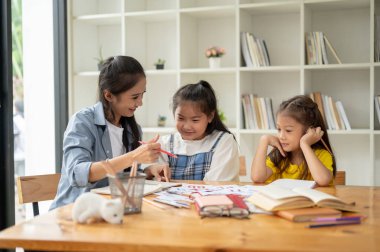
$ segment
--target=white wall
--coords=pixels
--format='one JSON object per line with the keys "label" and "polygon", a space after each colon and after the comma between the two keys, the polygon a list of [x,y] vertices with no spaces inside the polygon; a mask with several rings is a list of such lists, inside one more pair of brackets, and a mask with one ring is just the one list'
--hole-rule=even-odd
{"label": "white wall", "polygon": [[[23,50],[24,72],[24,99],[26,130],[25,175],[31,175],[55,173],[55,141],[54,108],[54,78],[53,45],[53,8],[51,0],[25,0],[22,2],[23,22]],[[47,207],[42,204],[40,208],[40,212],[46,211]],[[27,213],[27,217],[30,217],[30,212],[28,203]]]}

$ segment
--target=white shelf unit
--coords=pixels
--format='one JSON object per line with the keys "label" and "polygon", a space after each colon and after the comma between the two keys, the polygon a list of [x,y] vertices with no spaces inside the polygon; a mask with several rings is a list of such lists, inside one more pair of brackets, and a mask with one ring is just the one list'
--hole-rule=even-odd
{"label": "white shelf unit", "polygon": [[[240,147],[241,154],[246,156],[248,174],[243,180],[249,179],[251,161],[260,137],[264,134],[276,134],[276,130],[252,130],[243,128],[242,119],[241,96],[245,93],[254,93],[262,97],[271,97],[275,111],[282,101],[295,95],[318,91],[342,101],[352,127],[351,131],[328,130],[339,169],[347,172],[347,185],[380,185],[380,126],[375,115],[373,97],[380,92],[380,63],[374,62],[374,14],[380,12],[380,0],[189,0],[71,0],[69,6],[69,48],[70,114],[96,102],[96,96],[98,72],[96,58],[101,46],[105,57],[119,55],[129,55],[139,59],[146,71],[148,84],[142,107],[137,110],[136,117],[144,132],[144,139],[148,139],[157,134],[168,134],[175,131],[172,111],[170,106],[172,96],[179,87],[202,79],[211,83],[216,92],[220,108],[227,117],[226,123],[235,135]],[[329,58],[330,65],[306,65],[305,60],[304,33],[313,31],[323,31],[336,50],[343,64],[336,64],[333,58]],[[272,66],[255,68],[243,66],[240,48],[240,32],[250,32],[266,41]],[[208,46],[220,46],[227,49],[219,69],[210,69],[204,53]],[[155,70],[153,63],[159,58],[166,59],[165,70]],[[158,114],[167,117],[166,128],[157,127]]]}

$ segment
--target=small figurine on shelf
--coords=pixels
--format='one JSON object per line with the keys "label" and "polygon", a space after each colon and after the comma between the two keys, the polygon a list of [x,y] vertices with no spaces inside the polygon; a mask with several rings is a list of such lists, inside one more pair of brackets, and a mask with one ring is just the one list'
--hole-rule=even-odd
{"label": "small figurine on shelf", "polygon": [[165,127],[166,121],[166,116],[162,116],[160,115],[159,114],[157,123],[158,127]]}
{"label": "small figurine on shelf", "polygon": [[159,58],[154,64],[155,65],[157,70],[162,69],[164,69],[164,66],[166,61],[163,59]]}
{"label": "small figurine on shelf", "polygon": [[205,52],[205,56],[209,59],[209,64],[210,68],[219,68],[221,63],[221,58],[225,53],[225,49],[221,47],[213,46],[208,48],[207,48]]}
{"label": "small figurine on shelf", "polygon": [[99,49],[99,56],[93,59],[97,60],[98,64],[97,62],[98,71],[100,71],[101,70],[103,65],[105,61],[103,57],[102,48],[102,46],[100,46]]}

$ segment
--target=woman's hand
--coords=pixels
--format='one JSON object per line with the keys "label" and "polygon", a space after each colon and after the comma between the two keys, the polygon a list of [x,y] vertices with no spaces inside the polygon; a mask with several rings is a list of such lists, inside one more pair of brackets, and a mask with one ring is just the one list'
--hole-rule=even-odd
{"label": "woman's hand", "polygon": [[171,171],[168,164],[166,163],[164,164],[155,164],[148,167],[143,171],[147,174],[147,176],[148,178],[153,177],[155,180],[160,181],[164,181],[169,182],[171,177]]}
{"label": "woman's hand", "polygon": [[273,135],[265,135],[263,136],[262,137],[262,141],[264,141],[264,143],[273,147],[279,150],[282,156],[285,157],[286,157],[286,154],[281,145],[280,141],[278,137]]}
{"label": "woman's hand", "polygon": [[320,127],[316,127],[318,128],[309,128],[305,134],[301,137],[300,142],[301,146],[303,144],[310,146],[320,141],[324,133],[324,131],[322,131]]}
{"label": "woman's hand", "polygon": [[159,135],[156,136],[156,137],[150,140],[145,144],[144,144],[132,151],[132,156],[134,161],[136,161],[139,163],[152,163],[157,162],[160,152],[161,145],[157,141],[159,137]]}

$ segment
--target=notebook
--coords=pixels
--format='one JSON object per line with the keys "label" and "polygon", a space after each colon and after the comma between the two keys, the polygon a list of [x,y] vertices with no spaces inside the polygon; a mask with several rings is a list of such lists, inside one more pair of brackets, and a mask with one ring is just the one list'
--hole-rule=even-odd
{"label": "notebook", "polygon": [[240,208],[244,209],[249,210],[249,209],[245,202],[244,201],[243,197],[242,197],[239,195],[231,194],[227,194],[229,195],[225,195],[233,202],[233,207]]}
{"label": "notebook", "polygon": [[283,187],[279,187],[275,185],[269,185],[257,188],[257,192],[247,199],[255,205],[265,210],[270,211],[274,211],[309,207],[316,206],[332,208],[341,210],[346,211],[351,211],[356,212],[355,206],[351,202],[346,202],[338,198],[328,194],[313,189],[307,188],[300,188],[288,189]]}
{"label": "notebook", "polygon": [[216,206],[228,209],[233,207],[233,202],[230,198],[225,195],[209,195],[205,196],[197,196],[194,201],[201,210],[203,207],[212,206]]}
{"label": "notebook", "polygon": [[[144,196],[152,194],[166,189],[172,187],[180,186],[183,184],[179,183],[167,182],[162,182],[150,180],[145,180],[144,191]],[[95,188],[90,191],[99,194],[110,195],[110,187],[108,186],[100,188]]]}
{"label": "notebook", "polygon": [[311,207],[313,208],[305,208],[286,210],[282,210],[275,212],[275,214],[288,220],[295,222],[308,222],[312,221],[317,218],[339,218],[342,216],[342,212],[338,210],[329,208]]}

